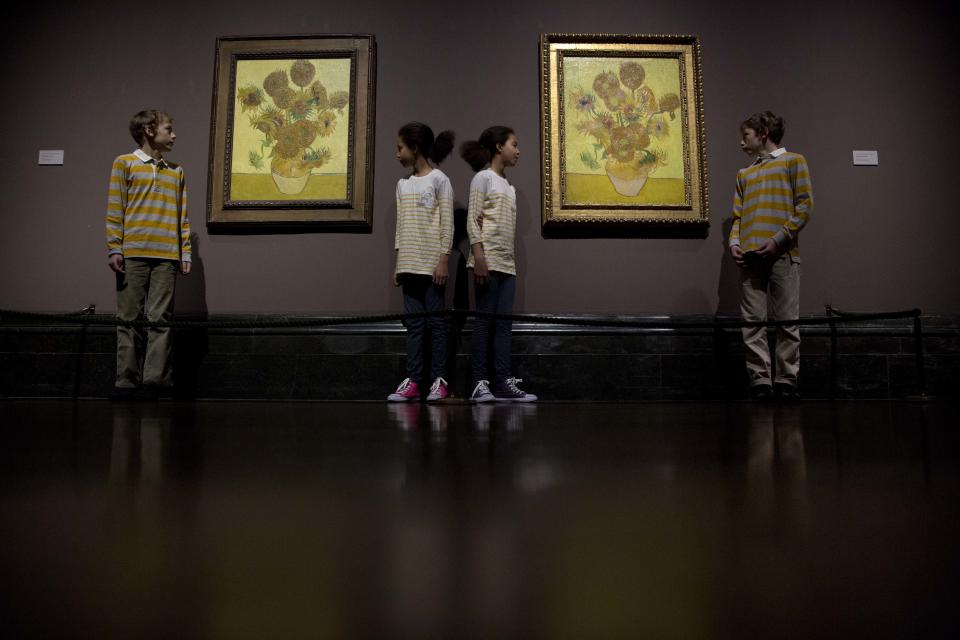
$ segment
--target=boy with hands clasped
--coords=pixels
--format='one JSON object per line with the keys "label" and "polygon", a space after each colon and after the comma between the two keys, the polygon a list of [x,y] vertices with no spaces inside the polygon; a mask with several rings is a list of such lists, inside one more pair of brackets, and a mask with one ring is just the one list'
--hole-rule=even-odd
{"label": "boy with hands clasped", "polygon": [[[741,296],[741,315],[744,321],[766,321],[769,303],[775,320],[797,319],[799,314],[800,255],[798,244],[799,233],[808,222],[813,203],[810,173],[804,156],[789,152],[780,145],[786,127],[783,118],[768,111],[752,115],[741,124],[741,149],[755,159],[751,165],[738,171],[729,244],[731,255],[740,268]],[[766,326],[742,328],[751,398],[760,401],[770,400],[775,394],[782,400],[799,400],[798,383],[800,334],[798,325],[776,327],[776,380],[771,377],[771,356],[768,348]]]}

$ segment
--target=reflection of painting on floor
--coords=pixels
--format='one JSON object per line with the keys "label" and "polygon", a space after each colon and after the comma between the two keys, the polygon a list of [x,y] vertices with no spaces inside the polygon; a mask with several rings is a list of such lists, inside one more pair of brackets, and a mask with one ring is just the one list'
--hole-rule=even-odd
{"label": "reflection of painting on floor", "polygon": [[566,56],[563,69],[563,115],[565,144],[562,158],[565,175],[564,204],[613,205],[681,205],[686,203],[683,149],[683,118],[677,119],[677,111],[681,108],[680,65],[676,58],[575,57]]}
{"label": "reflection of painting on floor", "polygon": [[350,59],[308,59],[239,60],[236,69],[236,88],[231,158],[230,199],[247,201],[266,200],[343,200],[347,198],[348,147],[349,141]]}

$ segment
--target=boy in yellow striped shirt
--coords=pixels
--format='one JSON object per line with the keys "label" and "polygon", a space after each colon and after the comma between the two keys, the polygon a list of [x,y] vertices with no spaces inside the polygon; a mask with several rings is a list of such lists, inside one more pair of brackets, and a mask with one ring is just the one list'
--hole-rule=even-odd
{"label": "boy in yellow striped shirt", "polygon": [[[127,321],[143,320],[168,322],[173,319],[174,297],[177,270],[186,275],[191,271],[190,229],[187,214],[187,194],[182,167],[164,159],[164,154],[172,150],[176,137],[171,116],[159,110],[142,110],[131,119],[129,130],[139,148],[114,160],[111,172],[106,219],[106,235],[109,267],[117,274],[117,319]],[[142,391],[148,397],[158,396],[172,387],[170,328],[137,329],[117,326],[117,375],[113,397],[120,399],[132,397]]]}
{"label": "boy in yellow striped shirt", "polygon": [[[751,116],[741,124],[741,148],[755,159],[751,165],[738,171],[729,244],[732,257],[741,270],[741,315],[745,321],[766,321],[769,302],[775,320],[797,319],[799,314],[800,257],[798,235],[808,222],[813,202],[810,174],[805,158],[780,146],[785,128],[784,120],[768,110]],[[765,327],[744,327],[742,332],[745,345],[751,397],[759,401],[769,400],[775,395],[783,400],[799,400],[798,384],[800,335],[798,325],[777,327],[775,352],[776,366],[775,379],[771,375],[771,360]]]}

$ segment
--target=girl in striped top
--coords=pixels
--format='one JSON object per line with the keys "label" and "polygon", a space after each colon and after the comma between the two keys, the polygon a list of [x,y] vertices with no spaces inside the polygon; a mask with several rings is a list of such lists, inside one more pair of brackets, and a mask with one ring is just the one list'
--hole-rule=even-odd
{"label": "girl in striped top", "polygon": [[[396,193],[397,219],[395,242],[396,259],[393,285],[402,287],[405,314],[443,310],[445,303],[445,287],[448,277],[448,265],[453,235],[453,190],[448,177],[432,165],[441,163],[453,149],[455,134],[446,130],[435,137],[428,125],[411,121],[399,130],[397,141],[397,158],[401,165],[412,170],[412,174],[398,181]],[[448,385],[444,377],[446,373],[447,339],[445,318],[438,316],[409,318],[404,321],[407,331],[407,376],[387,399],[392,402],[419,401],[422,372],[425,328],[430,328],[431,378],[433,382],[426,398],[428,402],[442,400],[448,396]]]}
{"label": "girl in striped top", "polygon": [[[505,168],[516,166],[520,155],[517,138],[511,127],[495,126],[484,130],[478,140],[465,143],[461,148],[461,155],[477,173],[471,182],[467,222],[471,251],[467,266],[474,269],[476,306],[477,311],[512,315],[516,283],[516,265],[514,257],[514,246],[517,212],[515,188],[506,180]],[[517,388],[521,380],[511,375],[511,320],[476,318],[473,325],[472,356],[472,369],[475,386],[470,399],[475,402],[486,402],[495,400],[533,402],[538,398]],[[492,342],[494,384],[491,392],[488,358]]]}

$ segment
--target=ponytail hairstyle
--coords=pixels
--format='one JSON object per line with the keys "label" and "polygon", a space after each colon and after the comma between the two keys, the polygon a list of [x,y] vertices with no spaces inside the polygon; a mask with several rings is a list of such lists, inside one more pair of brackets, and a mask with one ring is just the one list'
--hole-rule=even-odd
{"label": "ponytail hairstyle", "polygon": [[497,146],[506,144],[509,137],[515,133],[513,129],[503,126],[493,126],[484,130],[477,141],[468,141],[462,144],[460,148],[461,157],[476,171],[482,170],[498,152]]}
{"label": "ponytail hairstyle", "polygon": [[435,137],[431,128],[423,123],[412,121],[400,128],[398,135],[407,147],[415,150],[438,166],[453,150],[455,139],[455,132],[448,130],[444,131]]}

